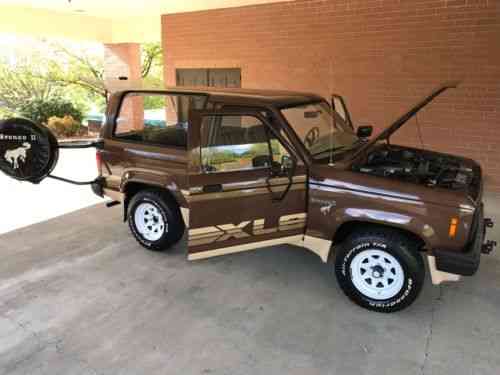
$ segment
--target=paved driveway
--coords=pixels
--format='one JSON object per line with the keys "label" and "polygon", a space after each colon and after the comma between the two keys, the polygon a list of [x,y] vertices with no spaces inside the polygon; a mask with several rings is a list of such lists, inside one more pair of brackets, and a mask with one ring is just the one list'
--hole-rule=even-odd
{"label": "paved driveway", "polygon": [[[10,178],[0,172],[0,206],[1,210],[0,223],[0,234],[32,224],[36,223],[101,202],[101,198],[93,194],[89,186],[79,186],[71,185],[50,179],[46,179],[37,186],[27,182],[20,182]],[[95,149],[83,149],[79,150],[60,150],[60,159],[53,174],[81,181],[93,180],[97,174],[95,155]]]}
{"label": "paved driveway", "polygon": [[[121,207],[106,209],[100,204],[0,236],[0,374],[266,374],[496,374],[500,369],[500,255],[485,256],[478,275],[459,284],[433,287],[428,282],[419,299],[410,309],[391,315],[371,313],[355,306],[344,297],[334,281],[331,273],[315,255],[294,247],[282,246],[190,263],[185,260],[181,245],[168,254],[147,252],[137,245],[120,219]],[[489,212],[500,212],[500,199],[489,199]]]}

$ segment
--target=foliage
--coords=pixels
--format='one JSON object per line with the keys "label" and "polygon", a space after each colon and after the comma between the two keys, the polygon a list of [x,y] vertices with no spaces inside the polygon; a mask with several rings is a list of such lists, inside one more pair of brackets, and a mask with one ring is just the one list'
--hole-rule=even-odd
{"label": "foliage", "polygon": [[90,99],[100,98],[105,100],[107,93],[104,82],[104,65],[103,58],[80,52],[76,52],[59,44],[56,44],[51,46],[56,53],[54,58],[48,60],[48,72],[45,79],[63,86],[71,86],[72,89],[79,88],[84,90]]}
{"label": "foliage", "polygon": [[14,112],[9,109],[5,107],[1,107],[1,104],[0,106],[0,120],[1,120],[16,116],[15,115],[15,112]]}
{"label": "foliage", "polygon": [[[98,101],[101,105],[107,102],[107,93],[104,77],[104,60],[103,56],[93,56],[80,52],[76,52],[61,45],[52,45],[57,57],[49,61],[49,71],[47,78],[51,81],[59,84],[65,86],[69,85],[75,88],[83,89],[87,94],[89,100]],[[142,68],[141,75],[147,86],[157,86],[161,85],[162,67],[162,50],[159,43],[147,43],[143,45],[141,56]]]}
{"label": "foliage", "polygon": [[19,114],[39,124],[48,124],[49,118],[54,117],[63,118],[68,115],[72,117],[76,122],[81,123],[83,116],[82,112],[70,102],[58,97],[54,97],[50,99],[37,99],[29,101],[19,108]]}
{"label": "foliage", "polygon": [[[162,56],[163,52],[160,43],[146,43],[142,45],[141,55],[141,59],[142,67],[141,74],[142,78],[147,78],[152,72],[155,77],[158,76],[158,70],[162,70]],[[160,78],[162,72],[160,71]]]}
{"label": "foliage", "polygon": [[[23,115],[36,121],[47,123],[49,117],[55,116],[63,118],[65,114],[70,114],[76,121],[81,122],[81,113],[87,113],[91,108],[103,112],[107,103],[108,93],[105,86],[104,75],[104,57],[100,52],[96,53],[92,48],[85,45],[77,47],[67,44],[49,42],[41,40],[39,44],[40,48],[30,49],[20,55],[16,51],[16,57],[9,62],[1,60],[0,50],[0,119],[16,115]],[[163,73],[162,50],[159,43],[147,43],[142,46],[142,78],[145,86],[161,87]],[[163,97],[151,97],[145,104],[145,109],[164,107]],[[71,108],[67,107],[62,111],[53,109],[63,102],[73,103]]]}
{"label": "foliage", "polygon": [[[214,165],[239,162],[244,164],[247,163],[255,157],[261,155],[269,155],[269,147],[268,143],[258,143],[254,144],[247,144],[248,148],[241,152],[242,151],[237,152],[232,146],[206,147],[202,151],[203,164],[207,164]],[[280,155],[279,143],[272,140],[271,145],[273,152],[275,161]]]}
{"label": "foliage", "polygon": [[143,100],[144,110],[150,110],[165,109],[166,105],[165,100],[165,96],[157,95],[148,95],[143,97]]}
{"label": "foliage", "polygon": [[44,78],[40,70],[40,64],[33,60],[34,62],[20,61],[13,65],[8,64],[5,62],[0,63],[0,107],[4,108],[4,111],[16,112],[25,104],[33,100],[38,100],[43,101],[47,100],[57,92],[58,88],[54,83]]}
{"label": "foliage", "polygon": [[72,137],[79,134],[82,128],[80,122],[76,121],[71,115],[66,115],[62,118],[54,116],[48,119],[47,127],[58,137]]}

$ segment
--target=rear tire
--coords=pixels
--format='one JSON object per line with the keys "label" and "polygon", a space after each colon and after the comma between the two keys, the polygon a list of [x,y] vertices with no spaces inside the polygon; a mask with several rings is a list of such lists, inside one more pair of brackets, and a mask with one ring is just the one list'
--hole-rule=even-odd
{"label": "rear tire", "polygon": [[375,228],[351,234],[341,245],[333,261],[337,279],[341,288],[348,297],[357,304],[369,310],[386,313],[394,312],[405,308],[412,304],[418,296],[423,286],[425,271],[423,260],[418,250],[418,244],[397,231],[387,228]]}
{"label": "rear tire", "polygon": [[149,189],[140,191],[134,195],[130,202],[128,210],[128,219],[130,230],[138,242],[144,247],[149,250],[158,251],[164,251],[170,248],[182,238],[185,228],[179,209],[177,205],[170,196],[160,190]]}

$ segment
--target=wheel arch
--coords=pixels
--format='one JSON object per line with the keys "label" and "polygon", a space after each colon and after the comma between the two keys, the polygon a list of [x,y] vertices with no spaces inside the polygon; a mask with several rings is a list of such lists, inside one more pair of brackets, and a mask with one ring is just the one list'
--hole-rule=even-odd
{"label": "wheel arch", "polygon": [[422,236],[409,229],[396,226],[385,223],[376,223],[368,221],[358,220],[350,220],[344,222],[338,227],[333,236],[332,241],[332,247],[336,246],[345,240],[349,235],[353,233],[359,228],[384,228],[396,231],[418,243],[418,247],[420,251],[425,251],[427,243]]}
{"label": "wheel arch", "polygon": [[181,208],[185,202],[185,200],[179,190],[169,188],[169,185],[165,185],[157,183],[153,183],[149,181],[137,180],[128,180],[122,187],[121,189],[124,194],[123,211],[123,222],[127,221],[128,217],[128,207],[131,200],[137,193],[143,190],[148,189],[157,189],[163,191],[172,203],[178,208],[180,213]]}

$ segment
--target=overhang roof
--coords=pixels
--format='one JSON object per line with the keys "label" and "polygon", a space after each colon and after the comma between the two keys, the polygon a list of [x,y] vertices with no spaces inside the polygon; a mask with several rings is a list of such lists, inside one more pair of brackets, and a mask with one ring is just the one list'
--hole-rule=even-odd
{"label": "overhang roof", "polygon": [[128,0],[0,0],[0,32],[8,32],[26,34],[38,36],[49,36],[96,41],[106,43],[161,41],[161,15],[166,14],[251,5],[289,0],[148,0],[144,1]]}

